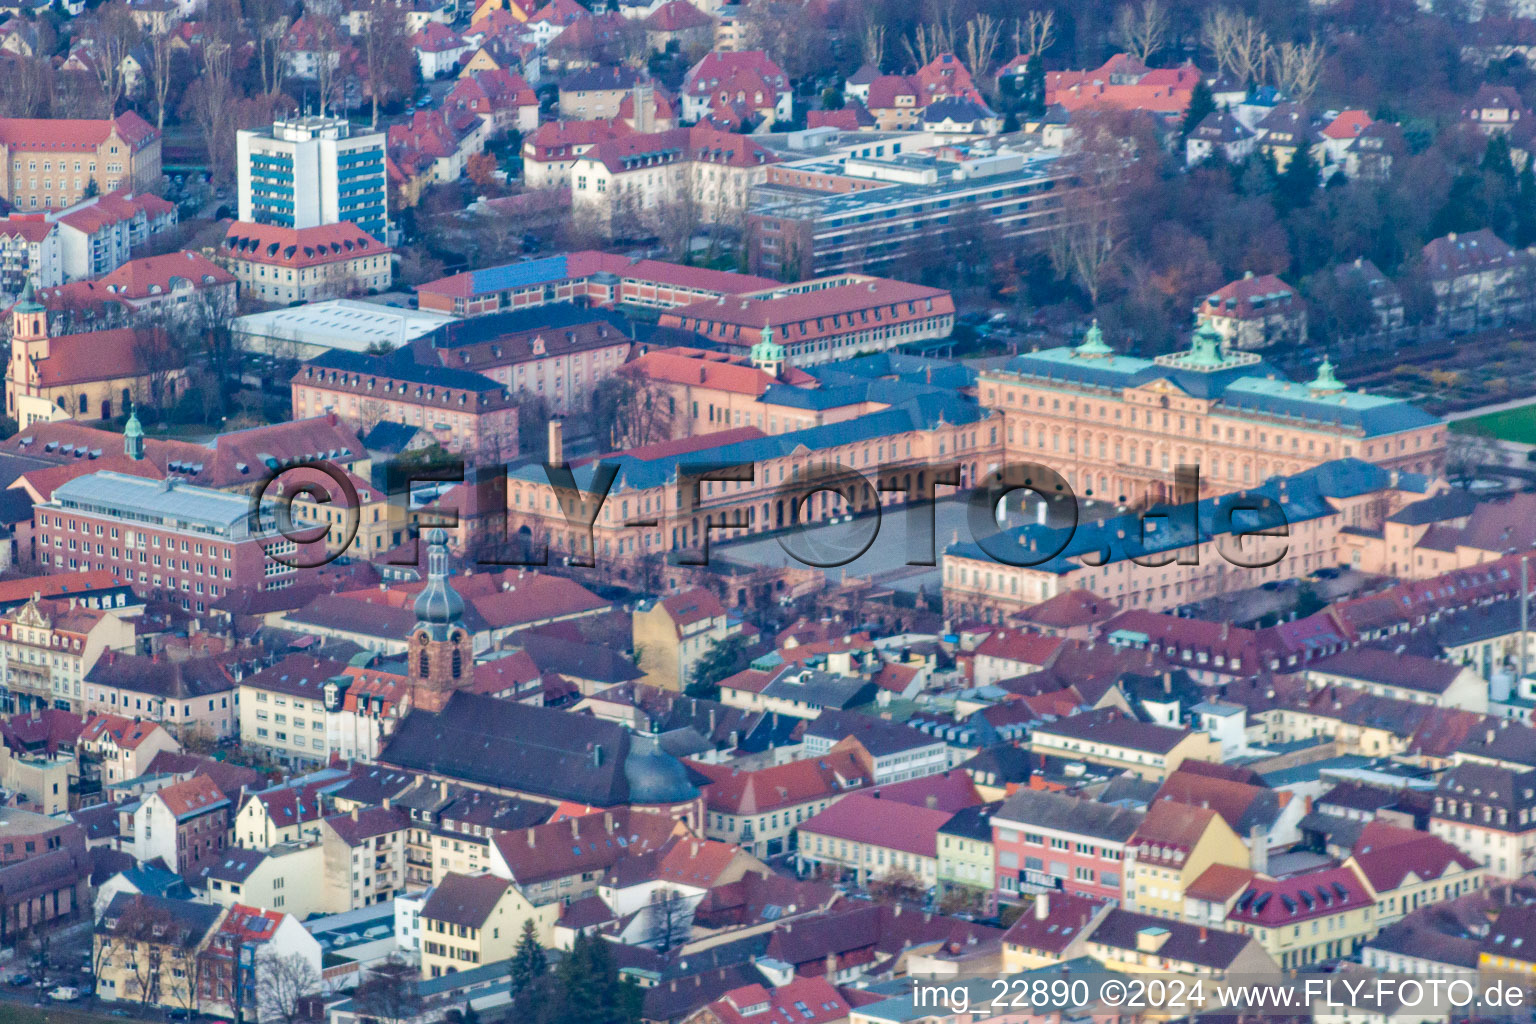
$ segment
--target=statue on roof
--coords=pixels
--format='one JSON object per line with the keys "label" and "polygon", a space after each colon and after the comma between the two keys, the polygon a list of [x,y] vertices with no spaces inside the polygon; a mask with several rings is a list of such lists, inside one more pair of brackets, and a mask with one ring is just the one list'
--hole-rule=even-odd
{"label": "statue on roof", "polygon": [[1094,318],[1081,343],[1074,350],[1074,355],[1084,358],[1103,358],[1115,355],[1114,350],[1104,341],[1103,334],[1098,325],[1098,319]]}

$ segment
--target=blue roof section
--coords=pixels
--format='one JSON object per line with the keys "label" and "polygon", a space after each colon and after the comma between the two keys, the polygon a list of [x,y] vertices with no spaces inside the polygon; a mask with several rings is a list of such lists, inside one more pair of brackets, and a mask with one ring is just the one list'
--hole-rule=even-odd
{"label": "blue roof section", "polygon": [[840,378],[871,379],[885,377],[899,377],[914,383],[926,383],[945,388],[954,389],[975,384],[977,375],[974,369],[958,361],[911,355],[895,351],[887,351],[805,368],[805,372],[825,382]]}
{"label": "blue roof section", "polygon": [[[812,452],[938,426],[939,422],[961,425],[978,421],[989,415],[964,397],[935,389],[934,393],[918,396],[897,406],[844,421],[798,431],[740,441],[679,456],[674,453],[649,460],[628,454],[601,460],[619,470],[612,489],[638,490],[662,486],[675,480],[680,464],[752,464],[789,455],[802,447]],[[542,464],[531,464],[514,471],[511,478],[535,482],[548,482]],[[575,482],[582,489],[590,488],[598,463],[594,462],[572,468]]]}
{"label": "blue roof section", "polygon": [[472,288],[474,294],[525,287],[562,280],[568,276],[567,258],[565,254],[472,271]]}
{"label": "blue roof section", "polygon": [[1117,390],[1141,386],[1161,378],[1169,381],[1191,396],[1217,400],[1226,409],[1308,422],[1357,429],[1369,438],[1434,425],[1439,420],[1405,400],[1350,391],[1318,394],[1306,384],[1292,381],[1264,361],[1209,371],[1193,370],[1122,355],[1089,358],[1077,355],[1071,347],[1058,347],[1017,356],[1006,365],[1005,371],[1046,381]]}
{"label": "blue roof section", "polygon": [[1403,400],[1348,391],[1319,395],[1310,391],[1307,385],[1284,380],[1246,378],[1232,382],[1222,396],[1222,404],[1230,408],[1247,410],[1272,415],[1352,427],[1360,430],[1369,438],[1433,425],[1439,421],[1434,416]]}
{"label": "blue roof section", "polygon": [[[1082,557],[1093,555],[1095,566],[1186,548],[1230,534],[1248,534],[1284,524],[1295,524],[1337,514],[1329,498],[1353,497],[1391,486],[1391,472],[1354,458],[1331,462],[1296,475],[1270,478],[1257,488],[1203,499],[1191,517],[1190,506],[1156,506],[1144,515],[1128,514],[1091,522],[1081,522],[1074,528],[1026,524],[1000,533],[988,543],[993,550],[1017,550],[1027,558],[1031,552],[1054,555],[1030,568],[1062,575],[1083,568]],[[999,561],[976,540],[949,545],[945,555],[984,561]]]}

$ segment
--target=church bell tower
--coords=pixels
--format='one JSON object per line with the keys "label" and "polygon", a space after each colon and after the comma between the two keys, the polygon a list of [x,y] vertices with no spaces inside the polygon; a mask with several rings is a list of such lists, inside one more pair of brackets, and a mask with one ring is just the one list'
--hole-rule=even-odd
{"label": "church bell tower", "polygon": [[414,603],[416,625],[412,632],[407,657],[414,707],[431,712],[442,711],[454,692],[469,686],[473,676],[473,650],[470,635],[462,621],[464,601],[448,582],[448,545],[446,532],[436,527],[428,533],[428,582]]}

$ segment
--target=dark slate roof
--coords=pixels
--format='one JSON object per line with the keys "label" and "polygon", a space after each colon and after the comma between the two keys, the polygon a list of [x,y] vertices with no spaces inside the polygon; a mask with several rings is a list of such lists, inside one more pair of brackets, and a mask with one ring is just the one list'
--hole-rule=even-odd
{"label": "dark slate roof", "polygon": [[475,372],[419,363],[414,360],[412,349],[405,347],[387,355],[373,355],[334,349],[305,361],[305,365],[320,369],[390,378],[416,384],[476,392],[493,392],[500,396],[505,390],[504,386],[491,378]]}
{"label": "dark slate roof", "polygon": [[1101,742],[1136,750],[1165,754],[1190,735],[1190,730],[1138,721],[1112,707],[1070,716],[1052,723],[1039,725],[1035,731],[1079,740]]}
{"label": "dark slate roof", "polygon": [[1146,928],[1166,929],[1170,934],[1156,955],[1163,960],[1174,960],[1219,969],[1227,968],[1252,940],[1249,936],[1213,928],[1204,928],[1171,919],[1150,916],[1120,909],[1112,909],[1089,937],[1090,943],[1100,943],[1116,949],[1134,951],[1138,949],[1138,934]]}
{"label": "dark slate roof", "polygon": [[808,724],[805,735],[823,738],[836,743],[852,735],[873,756],[880,757],[908,750],[930,747],[943,742],[906,725],[858,713],[828,708]]}
{"label": "dark slate roof", "polygon": [[422,906],[421,917],[477,929],[483,925],[511,884],[505,879],[489,874],[474,876],[449,873],[438,884]]}
{"label": "dark slate roof", "polygon": [[[556,303],[524,309],[503,311],[452,321],[441,326],[421,339],[433,348],[454,348],[491,342],[508,335],[539,330],[553,330],[583,324],[606,322],[627,337],[630,333],[630,322],[620,314],[609,310],[596,310],[567,303]],[[565,260],[561,257],[475,272],[477,290],[482,290],[479,277],[500,272],[527,271],[531,268]],[[502,287],[517,287],[516,281]]]}
{"label": "dark slate roof", "polygon": [[1484,499],[1466,488],[1453,488],[1437,495],[1408,504],[1388,518],[1389,522],[1408,525],[1422,525],[1469,516]]}
{"label": "dark slate roof", "polygon": [[524,650],[530,656],[541,673],[552,672],[572,678],[591,680],[595,682],[617,684],[641,679],[645,675],[632,661],[613,649],[602,645],[566,639],[545,631],[530,631],[519,636]]}
{"label": "dark slate roof", "polygon": [[404,451],[409,443],[421,431],[419,427],[393,421],[383,420],[376,424],[362,439],[365,447],[370,450],[398,453]]}
{"label": "dark slate roof", "polygon": [[1146,816],[1140,811],[1051,791],[1021,789],[1008,798],[993,814],[997,819],[1048,829],[1069,831],[1082,836],[1123,843],[1127,842]]}
{"label": "dark slate roof", "polygon": [[264,851],[231,846],[225,849],[215,863],[205,865],[193,879],[198,888],[206,889],[210,880],[215,879],[226,882],[243,883],[250,873],[269,855]]}
{"label": "dark slate roof", "polygon": [[963,808],[955,813],[937,832],[944,834],[958,836],[966,839],[990,842],[992,838],[991,815],[999,807],[1000,801]]}
{"label": "dark slate roof", "polygon": [[459,691],[441,713],[415,711],[404,719],[379,756],[380,763],[410,770],[436,773],[470,782],[609,808],[629,802],[623,764],[629,751],[630,733],[620,725],[586,716],[511,702]]}

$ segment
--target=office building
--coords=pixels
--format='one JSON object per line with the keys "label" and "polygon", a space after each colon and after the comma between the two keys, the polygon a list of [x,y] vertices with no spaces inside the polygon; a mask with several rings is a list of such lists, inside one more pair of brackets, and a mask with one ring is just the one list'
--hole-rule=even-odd
{"label": "office building", "polygon": [[386,172],[385,137],[383,132],[353,131],[344,118],[306,117],[274,122],[270,129],[237,132],[239,220],[299,229],[348,221],[357,225],[376,238],[386,238],[388,181]]}

